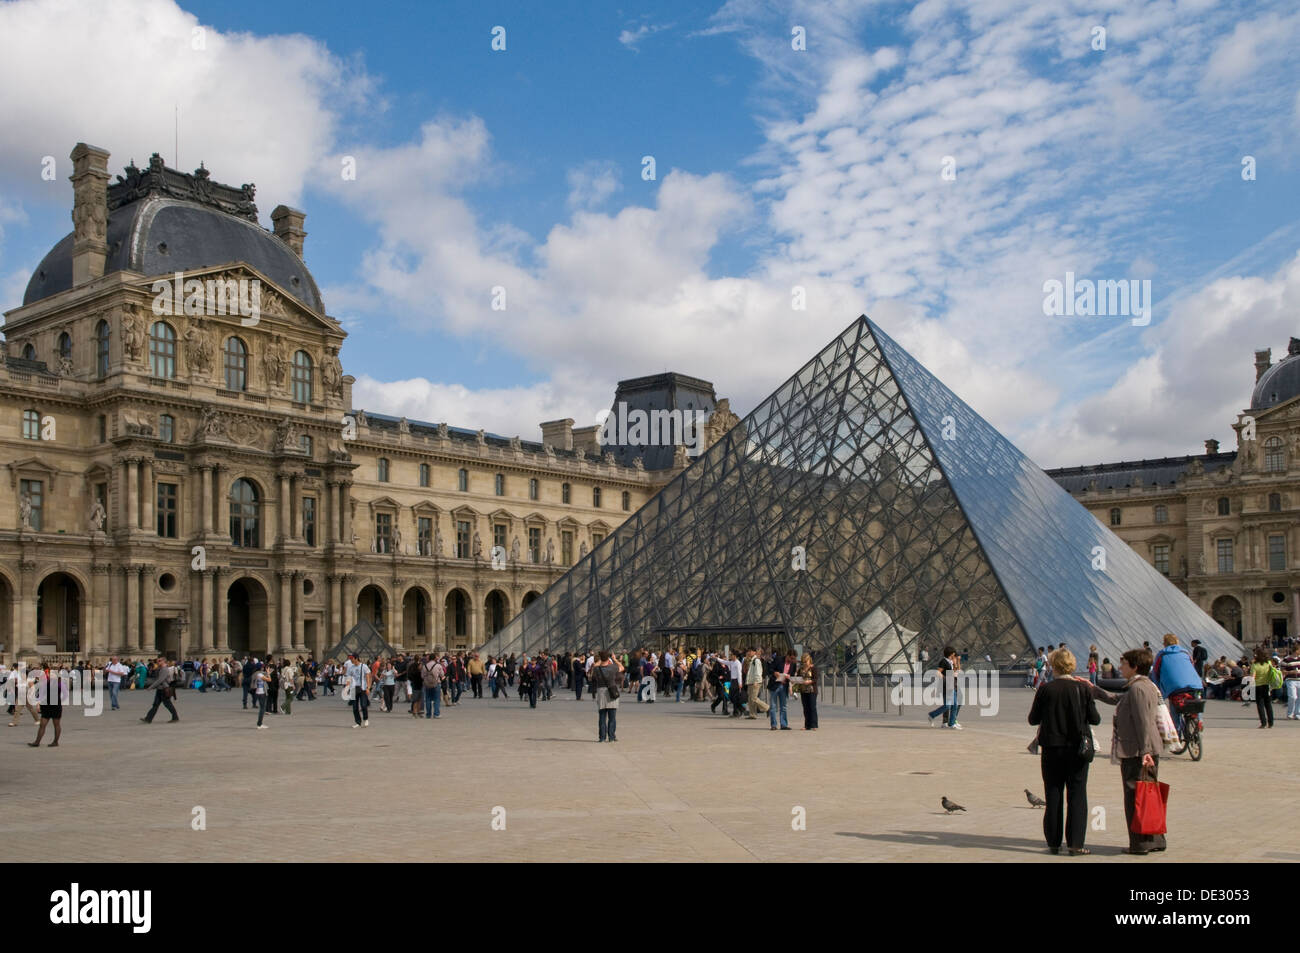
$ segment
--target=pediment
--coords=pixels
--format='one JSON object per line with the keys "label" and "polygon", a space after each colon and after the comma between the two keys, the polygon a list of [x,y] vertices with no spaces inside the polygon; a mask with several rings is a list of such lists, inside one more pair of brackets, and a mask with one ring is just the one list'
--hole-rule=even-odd
{"label": "pediment", "polygon": [[20,477],[28,479],[35,478],[48,481],[50,492],[54,489],[55,481],[60,471],[55,467],[34,456],[32,456],[8,463],[11,487],[16,488]]}
{"label": "pediment", "polygon": [[368,501],[368,505],[371,510],[382,509],[391,509],[398,510],[402,508],[401,504],[390,496],[382,496]]}
{"label": "pediment", "polygon": [[[205,282],[212,281],[257,281],[259,312],[257,325],[242,323],[253,316],[244,316],[237,311],[208,314],[206,309],[202,317],[218,326],[233,328],[242,327],[246,329],[267,324],[278,326],[288,325],[318,333],[323,331],[341,337],[343,333],[339,323],[328,316],[316,313],[257,269],[243,262],[231,262],[198,269],[191,269],[182,273],[182,282],[193,279]],[[174,283],[175,277],[154,276],[141,281],[138,288],[156,300],[163,289],[156,283],[170,280]],[[172,316],[180,319],[187,316],[182,306],[173,306]]]}

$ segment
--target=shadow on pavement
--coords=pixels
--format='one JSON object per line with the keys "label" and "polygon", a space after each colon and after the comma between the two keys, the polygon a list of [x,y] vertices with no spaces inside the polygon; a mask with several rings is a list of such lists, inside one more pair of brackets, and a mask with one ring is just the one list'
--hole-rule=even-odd
{"label": "shadow on pavement", "polygon": [[[1045,854],[1047,849],[1041,837],[1032,839],[990,835],[967,834],[958,832],[912,831],[874,834],[842,831],[836,832],[837,836],[854,837],[868,840],[907,844],[917,844],[949,847],[1007,851],[1016,853]],[[1103,850],[1095,853],[1118,853],[1119,851]],[[1062,856],[1066,856],[1063,849]]]}

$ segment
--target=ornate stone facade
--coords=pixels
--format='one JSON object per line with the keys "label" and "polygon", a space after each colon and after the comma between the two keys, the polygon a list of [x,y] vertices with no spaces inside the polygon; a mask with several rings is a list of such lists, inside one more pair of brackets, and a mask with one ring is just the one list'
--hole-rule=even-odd
{"label": "ornate stone facade", "polygon": [[[245,261],[183,272],[184,281],[258,280],[261,288],[261,318],[251,326],[237,314],[157,313],[156,277],[124,269],[105,271],[100,247],[99,274],[6,312],[6,339],[32,344],[36,362],[0,358],[0,441],[7,478],[0,481],[0,653],[9,659],[61,652],[100,657],[112,651],[138,657],[162,651],[189,657],[243,650],[322,654],[363,617],[374,623],[390,643],[408,648],[479,645],[654,494],[672,475],[572,449],[352,409],[351,384],[338,358],[345,335],[339,323]],[[118,183],[112,208],[125,213],[158,190],[180,190],[224,214],[255,219],[252,186],[234,189],[167,170],[158,161]],[[77,185],[74,218],[93,259],[104,202],[103,175],[91,169]],[[301,248],[302,216],[296,213],[275,220],[293,231],[257,238]],[[73,342],[61,374],[44,371],[60,359],[60,334]]]}
{"label": "ornate stone facade", "polygon": [[[1287,390],[1277,402],[1261,407],[1258,392],[1232,425],[1239,441],[1237,452],[1219,452],[1217,440],[1206,441],[1206,454],[1047,471],[1102,522],[1164,573],[1217,622],[1248,645],[1283,641],[1300,635],[1300,396]],[[1287,361],[1300,361],[1300,347],[1293,346]],[[1266,357],[1255,368],[1260,376],[1270,367]]]}

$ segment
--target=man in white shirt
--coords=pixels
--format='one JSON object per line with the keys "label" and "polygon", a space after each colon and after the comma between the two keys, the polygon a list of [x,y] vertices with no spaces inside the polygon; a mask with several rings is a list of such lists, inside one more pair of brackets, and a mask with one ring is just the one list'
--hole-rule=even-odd
{"label": "man in white shirt", "polygon": [[352,703],[354,718],[353,728],[368,727],[369,692],[371,688],[371,675],[369,667],[361,663],[356,655],[352,654],[348,658],[348,662],[345,668],[345,678],[351,683],[353,696]]}
{"label": "man in white shirt", "polygon": [[120,660],[117,656],[112,656],[109,664],[104,670],[111,700],[111,710],[120,710],[119,701],[119,695],[122,677],[128,675],[130,671]]}
{"label": "man in white shirt", "polygon": [[745,700],[741,692],[742,680],[742,662],[733,650],[727,663],[731,682],[730,694],[732,705],[732,717],[740,717],[745,714],[744,709]]}

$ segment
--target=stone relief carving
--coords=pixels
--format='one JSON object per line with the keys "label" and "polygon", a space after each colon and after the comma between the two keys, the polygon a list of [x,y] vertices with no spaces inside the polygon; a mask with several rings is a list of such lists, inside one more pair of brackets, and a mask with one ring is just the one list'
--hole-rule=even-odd
{"label": "stone relief carving", "polygon": [[91,507],[88,513],[87,518],[88,529],[94,534],[102,534],[103,530],[103,526],[106,519],[106,513],[102,504],[97,499]]}
{"label": "stone relief carving", "polygon": [[276,334],[268,344],[263,356],[263,366],[268,388],[273,387],[280,388],[284,385],[287,364],[281,336]]}
{"label": "stone relief carving", "polygon": [[293,422],[287,419],[282,419],[277,423],[275,433],[274,449],[278,451],[298,449],[298,436]]}
{"label": "stone relief carving", "polygon": [[202,420],[200,426],[200,434],[207,438],[224,436],[226,431],[226,423],[224,415],[211,406],[205,406],[202,412]]}
{"label": "stone relief carving", "polygon": [[323,385],[327,393],[334,397],[340,397],[342,386],[342,371],[341,364],[337,356],[338,349],[330,346],[326,352],[326,356],[322,363],[321,372]]}
{"label": "stone relief carving", "polygon": [[191,372],[205,376],[211,373],[214,351],[212,339],[201,318],[196,318],[188,327],[183,337],[186,360]]}
{"label": "stone relief carving", "polygon": [[121,324],[124,354],[127,361],[134,363],[140,363],[143,359],[145,336],[141,320],[128,311],[123,313]]}

